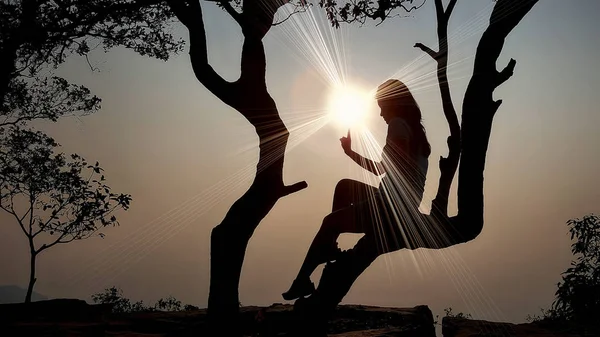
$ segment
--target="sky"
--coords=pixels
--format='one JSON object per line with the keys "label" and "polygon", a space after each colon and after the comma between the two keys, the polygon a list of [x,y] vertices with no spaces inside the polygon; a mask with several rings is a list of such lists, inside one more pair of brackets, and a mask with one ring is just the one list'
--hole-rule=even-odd
{"label": "sky", "polygon": [[[485,169],[485,224],[481,235],[471,242],[441,250],[398,251],[378,258],[354,285],[342,303],[403,307],[427,304],[439,316],[448,307],[471,314],[476,319],[517,322],[551,304],[561,274],[571,262],[567,220],[600,211],[600,184],[596,175],[600,170],[599,99],[600,71],[597,65],[600,3],[595,0],[562,1],[541,0],[510,34],[497,64],[501,70],[512,57],[518,62],[513,77],[495,91],[494,97],[504,101],[495,118]],[[140,56],[126,49],[93,52],[90,60],[101,71],[92,72],[84,59],[73,57],[57,71],[74,83],[84,84],[102,99],[102,110],[90,116],[36,125],[58,139],[63,151],[101,162],[112,190],[132,194],[133,200],[130,211],[117,213],[121,226],[104,230],[105,238],[94,238],[49,249],[39,257],[36,291],[50,297],[89,298],[93,294],[113,285],[120,287],[128,298],[151,303],[170,294],[183,302],[206,307],[209,287],[209,239],[211,229],[221,221],[230,206],[251,184],[258,156],[257,137],[251,125],[238,113],[211,95],[196,79],[191,70],[187,50],[166,62]],[[434,4],[430,1],[410,16],[396,17],[376,26],[373,22],[331,30],[318,6],[272,28],[264,40],[267,57],[267,85],[291,134],[285,160],[284,179],[288,185],[305,179],[310,187],[280,200],[254,233],[247,250],[239,288],[242,305],[267,305],[284,302],[280,294],[288,289],[324,216],[329,213],[334,188],[339,179],[348,178],[378,184],[343,153],[338,140],[347,130],[334,123],[322,123],[336,78],[366,92],[391,77],[404,81],[419,101],[432,151],[423,206],[426,210],[435,194],[439,172],[436,160],[447,152],[445,141],[448,133],[435,76],[435,63],[412,45],[420,41],[436,50],[437,42]],[[488,22],[493,2],[485,0],[460,0],[449,22],[450,86],[458,113],[472,70],[475,48]],[[210,63],[227,80],[237,79],[243,39],[238,25],[212,3],[203,3]],[[27,286],[29,260],[26,240],[15,223],[1,214],[0,241],[0,284]],[[372,101],[365,126],[379,142],[384,142],[386,126]],[[340,246],[349,249],[359,236],[347,234],[340,238]],[[456,214],[456,181],[451,192],[450,213]],[[185,38],[185,28],[176,24],[173,32]],[[318,281],[321,268],[312,278]]]}

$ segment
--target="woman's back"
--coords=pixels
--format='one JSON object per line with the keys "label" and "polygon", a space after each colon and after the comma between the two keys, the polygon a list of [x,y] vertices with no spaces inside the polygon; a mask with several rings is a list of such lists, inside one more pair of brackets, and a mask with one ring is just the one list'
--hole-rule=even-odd
{"label": "woman's back", "polygon": [[386,175],[382,180],[380,185],[391,198],[397,200],[409,201],[414,206],[418,207],[423,196],[426,177],[428,166],[428,153],[425,149],[426,144],[420,144],[406,121],[400,117],[396,117],[390,120],[386,140],[386,144],[383,150],[383,154],[382,163],[385,168]]}

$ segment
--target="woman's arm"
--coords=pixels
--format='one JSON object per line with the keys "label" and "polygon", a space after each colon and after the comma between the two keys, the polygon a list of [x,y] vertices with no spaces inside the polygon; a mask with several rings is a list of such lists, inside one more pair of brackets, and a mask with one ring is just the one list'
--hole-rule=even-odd
{"label": "woman's arm", "polygon": [[366,158],[360,155],[351,149],[351,141],[350,130],[348,130],[347,137],[343,137],[340,139],[342,147],[344,151],[352,160],[365,169],[371,172],[376,175],[382,175],[385,171],[384,167],[381,162],[377,162]]}
{"label": "woman's arm", "polygon": [[371,172],[376,175],[382,175],[385,171],[384,167],[381,162],[377,162],[366,158],[357,153],[350,149],[346,153],[351,159],[365,169]]}

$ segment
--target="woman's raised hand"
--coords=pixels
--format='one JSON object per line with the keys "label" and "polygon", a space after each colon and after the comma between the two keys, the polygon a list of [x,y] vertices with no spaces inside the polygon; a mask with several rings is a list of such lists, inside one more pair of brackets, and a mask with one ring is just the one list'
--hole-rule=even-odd
{"label": "woman's raised hand", "polygon": [[348,154],[351,152],[351,138],[350,129],[348,129],[348,132],[346,137],[344,137],[340,138],[341,145],[345,153]]}

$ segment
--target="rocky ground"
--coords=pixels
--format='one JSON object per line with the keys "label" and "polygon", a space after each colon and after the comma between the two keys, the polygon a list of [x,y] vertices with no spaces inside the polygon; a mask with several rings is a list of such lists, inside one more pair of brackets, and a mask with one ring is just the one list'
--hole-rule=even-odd
{"label": "rocky ground", "polygon": [[[5,337],[20,336],[80,336],[99,337],[103,336],[124,337],[175,337],[202,336],[206,326],[206,313],[205,309],[177,312],[151,312],[120,314],[110,314],[110,307],[101,305],[91,305],[79,300],[50,300],[24,304],[0,304],[0,335]],[[341,305],[329,325],[329,336],[342,337],[369,337],[382,336],[417,337],[435,337],[435,327],[432,313],[427,306],[419,306],[412,308],[389,308],[354,305]],[[569,333],[543,323],[519,324],[497,323],[484,321],[444,317],[442,330],[444,337],[505,337],[538,336],[571,337],[587,335]],[[242,307],[242,322],[246,336],[292,336],[295,323],[291,305],[275,304],[269,307]]]}

